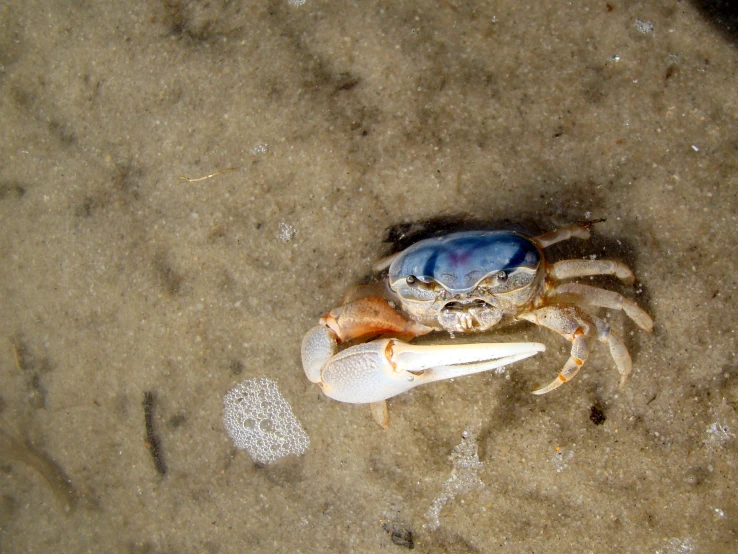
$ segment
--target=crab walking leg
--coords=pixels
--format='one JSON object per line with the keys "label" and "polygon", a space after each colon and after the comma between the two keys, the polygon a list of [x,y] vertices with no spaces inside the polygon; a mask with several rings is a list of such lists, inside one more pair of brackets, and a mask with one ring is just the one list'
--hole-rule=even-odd
{"label": "crab walking leg", "polygon": [[543,249],[554,244],[573,238],[577,238],[585,240],[589,239],[591,235],[589,230],[584,226],[577,224],[573,224],[544,234],[534,238],[534,239]]}
{"label": "crab walking leg", "polygon": [[588,276],[603,275],[614,275],[626,284],[631,285],[635,282],[635,277],[631,269],[623,263],[610,260],[565,260],[554,263],[549,270],[549,275],[558,280]]}
{"label": "crab walking leg", "polygon": [[577,283],[567,283],[556,286],[547,296],[551,300],[564,303],[583,303],[593,306],[624,311],[640,328],[649,332],[653,331],[653,319],[633,301],[616,292]]}
{"label": "crab walking leg", "polygon": [[590,316],[591,321],[596,325],[597,337],[601,342],[608,344],[610,351],[612,357],[620,374],[620,381],[619,386],[623,386],[630,374],[632,369],[632,361],[629,353],[622,339],[616,333],[612,332],[608,324],[600,318],[594,316]]}
{"label": "crab walking leg", "polygon": [[575,307],[567,306],[565,307],[545,307],[523,315],[521,318],[555,331],[560,334],[568,341],[572,343],[570,357],[556,379],[547,385],[534,391],[533,394],[545,394],[557,388],[574,377],[589,356],[589,344],[587,339],[591,326],[583,315]]}
{"label": "crab walking leg", "polygon": [[369,404],[371,413],[374,420],[378,425],[384,429],[387,429],[389,425],[389,413],[388,404],[387,400],[381,400]]}
{"label": "crab walking leg", "polygon": [[608,344],[611,355],[621,376],[620,385],[624,383],[631,371],[632,365],[630,356],[621,338],[610,330],[609,325],[602,319],[584,314],[574,306],[552,307],[540,309],[520,317],[521,318],[556,331],[572,344],[570,357],[557,378],[547,385],[534,391],[538,395],[550,392],[573,378],[587,359],[589,352],[587,337],[595,334],[598,340]]}
{"label": "crab walking leg", "polygon": [[520,343],[448,345],[427,346],[411,345],[395,339],[381,339],[348,348],[331,357],[322,370],[320,383],[325,394],[329,397],[339,401],[351,403],[374,403],[395,396],[422,384],[462,376],[503,366],[528,357],[545,350],[545,346],[539,343]]}

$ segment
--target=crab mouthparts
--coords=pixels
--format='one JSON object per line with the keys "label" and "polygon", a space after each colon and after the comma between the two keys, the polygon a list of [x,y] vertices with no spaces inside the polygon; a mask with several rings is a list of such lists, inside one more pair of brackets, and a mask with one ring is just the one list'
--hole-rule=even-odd
{"label": "crab mouthparts", "polygon": [[471,309],[495,309],[492,305],[485,301],[479,298],[467,299],[458,299],[458,298],[448,302],[444,306],[444,310],[455,311],[468,311]]}
{"label": "crab mouthparts", "polygon": [[457,297],[445,304],[439,315],[438,320],[443,327],[451,332],[457,331],[462,332],[485,331],[498,324],[503,316],[502,310],[497,306],[479,298],[461,299]]}

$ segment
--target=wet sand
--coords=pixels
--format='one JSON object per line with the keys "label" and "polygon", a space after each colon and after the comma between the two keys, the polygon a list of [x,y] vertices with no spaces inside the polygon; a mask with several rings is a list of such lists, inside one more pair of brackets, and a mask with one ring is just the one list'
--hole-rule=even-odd
{"label": "wet sand", "polygon": [[[738,52],[735,34],[689,2],[480,3],[296,2],[7,3],[0,7],[0,146],[3,162],[0,172],[0,384],[3,450],[0,454],[0,548],[5,552],[325,552],[505,552],[734,552],[738,529],[736,454],[738,384],[735,335],[738,160]],[[303,376],[298,349],[304,332],[366,275],[388,247],[381,241],[387,227],[441,216],[532,225],[543,232],[584,219],[603,218],[591,241],[562,245],[551,256],[613,258],[631,265],[639,279],[634,289],[604,278],[596,283],[636,299],[656,320],[653,335],[640,331],[620,312],[607,318],[634,356],[634,373],[622,390],[606,346],[599,344],[576,379],[545,397],[529,392],[553,378],[568,357],[568,344],[553,333],[526,323],[498,331],[489,340],[543,341],[548,352],[510,367],[506,375],[484,374],[416,389],[390,401],[391,426],[382,431],[365,407],[330,401]],[[308,453],[263,467],[234,447],[222,424],[223,397],[235,384],[255,376],[272,378],[311,438]],[[429,514],[446,490],[465,430],[476,440],[478,461],[470,488],[442,505],[436,529]]]}

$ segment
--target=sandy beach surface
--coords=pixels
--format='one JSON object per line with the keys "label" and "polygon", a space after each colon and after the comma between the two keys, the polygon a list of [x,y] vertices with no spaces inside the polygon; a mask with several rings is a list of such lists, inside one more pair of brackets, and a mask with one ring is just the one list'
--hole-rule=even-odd
{"label": "sandy beach surface", "polygon": [[[254,553],[546,552],[727,553],[738,549],[738,365],[735,332],[738,216],[738,19],[725,2],[652,1],[510,2],[203,1],[107,2],[32,1],[0,3],[0,548],[1,552]],[[415,389],[390,401],[390,428],[376,426],[367,407],[331,401],[306,379],[300,361],[300,339],[388,252],[387,229],[416,230],[414,223],[440,219],[526,225],[542,232],[587,219],[601,219],[591,241],[573,241],[551,250],[552,259],[597,257],[625,261],[638,275],[635,288],[605,277],[582,282],[608,287],[638,302],[655,319],[654,333],[645,333],[621,312],[601,312],[633,355],[633,374],[622,389],[607,346],[596,342],[588,362],[572,382],[543,397],[529,392],[554,378],[568,357],[569,344],[550,331],[524,322],[483,336],[484,341],[543,341],[548,352],[508,367],[503,374],[482,374]],[[271,378],[311,441],[307,452],[262,465],[234,445],[223,426],[223,397],[242,380]]]}

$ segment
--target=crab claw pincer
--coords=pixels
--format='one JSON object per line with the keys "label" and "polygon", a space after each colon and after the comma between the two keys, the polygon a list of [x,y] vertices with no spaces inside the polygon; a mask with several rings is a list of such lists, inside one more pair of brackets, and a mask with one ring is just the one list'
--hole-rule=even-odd
{"label": "crab claw pincer", "polygon": [[499,368],[534,355],[545,350],[545,345],[538,343],[484,343],[449,345],[414,345],[395,339],[382,339],[353,346],[336,353],[336,344],[331,331],[322,326],[316,326],[305,337],[302,350],[305,373],[310,380],[320,385],[327,396],[339,401],[351,403],[373,403],[387,399],[407,391],[419,385]]}

